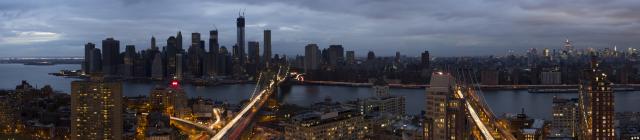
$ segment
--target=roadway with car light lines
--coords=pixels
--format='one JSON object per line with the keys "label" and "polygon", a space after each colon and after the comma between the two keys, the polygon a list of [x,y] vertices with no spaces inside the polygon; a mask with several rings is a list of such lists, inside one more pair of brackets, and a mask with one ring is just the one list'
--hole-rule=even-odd
{"label": "roadway with car light lines", "polygon": [[195,139],[204,139],[204,137],[213,136],[209,139],[215,140],[224,139],[239,139],[241,135],[248,127],[252,122],[257,113],[264,104],[277,89],[279,85],[289,77],[289,66],[279,66],[277,71],[267,71],[260,74],[256,83],[256,87],[251,95],[250,100],[241,111],[237,114],[221,128],[222,122],[220,115],[220,110],[213,109],[213,112],[216,117],[216,121],[208,126],[204,126],[201,124],[175,117],[171,117],[171,121],[174,121],[189,125],[199,130],[205,131],[206,135],[202,134],[198,134]]}

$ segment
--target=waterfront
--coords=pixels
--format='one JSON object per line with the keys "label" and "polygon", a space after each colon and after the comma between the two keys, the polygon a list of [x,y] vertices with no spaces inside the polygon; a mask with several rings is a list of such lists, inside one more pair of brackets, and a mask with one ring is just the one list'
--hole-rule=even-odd
{"label": "waterfront", "polygon": [[[525,108],[525,112],[533,117],[550,119],[551,109],[551,100],[554,95],[566,97],[575,97],[576,94],[561,93],[557,94],[549,93],[529,93],[525,90],[493,90],[491,91],[485,91],[485,96],[489,105],[496,114],[511,113],[516,113],[520,112],[521,108]],[[0,78],[0,88],[5,89],[12,89],[19,84],[21,80],[26,80],[35,86],[41,87],[48,83],[56,90],[69,93],[70,89],[70,82],[77,79],[58,77],[47,74],[64,69],[79,69],[81,65],[57,65],[39,66],[16,64],[0,64]],[[367,97],[371,96],[372,89],[367,87],[351,87],[319,85],[294,85],[290,91],[283,94],[282,98],[283,102],[301,105],[307,105],[313,102],[321,101],[327,97],[331,98],[335,101],[344,101]],[[231,103],[237,103],[242,100],[247,99],[254,87],[252,84],[239,84],[235,85],[223,85],[211,87],[199,87],[187,85],[182,86],[190,97],[196,97],[200,96],[220,101],[227,101]],[[419,114],[424,107],[425,89],[398,89],[394,88],[390,91],[392,95],[406,96],[406,100],[407,112],[411,114]],[[633,108],[635,105],[634,101],[640,101],[640,94],[635,91],[627,91],[623,92],[616,92],[616,112],[631,111],[640,111],[640,108]],[[147,95],[152,88],[158,84],[151,83],[136,83],[126,82],[124,85],[124,95],[128,96]]]}

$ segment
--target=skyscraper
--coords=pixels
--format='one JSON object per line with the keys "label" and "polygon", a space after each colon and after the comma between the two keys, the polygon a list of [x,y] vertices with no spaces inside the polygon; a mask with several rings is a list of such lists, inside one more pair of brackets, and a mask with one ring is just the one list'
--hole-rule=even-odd
{"label": "skyscraper", "polygon": [[154,79],[158,80],[162,80],[164,76],[164,72],[162,58],[160,53],[156,53],[152,60],[151,73],[151,78]]}
{"label": "skyscraper", "polygon": [[175,37],[176,43],[176,47],[179,53],[180,52],[183,50],[183,40],[182,35],[180,30],[177,34],[176,39]]}
{"label": "skyscraper", "polygon": [[247,63],[247,72],[251,75],[256,75],[258,71],[258,67],[260,66],[259,44],[259,42],[255,41],[252,41],[248,42],[248,57],[249,59]]}
{"label": "skyscraper", "polygon": [[[191,46],[196,47],[200,47],[201,45],[200,46],[201,37],[200,33],[196,32],[193,32],[192,35],[192,39]],[[202,49],[204,49],[203,47]]]}
{"label": "skyscraper", "polygon": [[92,48],[89,57],[89,70],[90,74],[97,73],[101,72],[102,68],[102,57],[101,50],[97,48]]}
{"label": "skyscraper", "polygon": [[217,67],[219,59],[217,59],[217,58],[219,54],[218,32],[217,30],[211,30],[210,33],[209,45],[209,49],[207,65],[207,75],[211,77],[212,76],[214,76],[218,74]]}
{"label": "skyscraper", "polygon": [[198,43],[191,45],[191,47],[189,47],[187,54],[188,59],[186,60],[188,61],[187,64],[188,74],[192,77],[197,78],[195,77],[200,77],[202,76],[203,64],[202,59],[204,55],[204,50],[201,49],[201,47],[199,47]]}
{"label": "skyscraper", "polygon": [[592,53],[591,68],[585,71],[584,79],[581,82],[579,88],[579,101],[580,115],[581,119],[579,124],[580,126],[580,134],[578,139],[589,140],[615,140],[614,123],[614,99],[613,90],[611,86],[612,84],[608,79],[606,74],[600,70],[598,61],[596,56]]}
{"label": "skyscraper", "polygon": [[83,72],[86,73],[91,73],[89,72],[90,60],[91,59],[90,57],[93,50],[94,48],[95,50],[95,44],[94,44],[90,42],[86,44],[85,43],[84,54],[84,61],[82,67]]}
{"label": "skyscraper", "polygon": [[134,62],[136,58],[136,50],[134,45],[126,45],[125,47],[125,51],[123,59],[123,67],[121,68],[122,72],[121,74],[127,77],[131,77],[133,76]]}
{"label": "skyscraper", "polygon": [[268,66],[270,63],[272,57],[271,38],[271,30],[264,30],[263,37],[263,50],[264,48],[263,57],[264,57],[263,59],[266,66]]}
{"label": "skyscraper", "polygon": [[427,70],[430,66],[430,55],[429,51],[423,51],[425,52],[421,53],[421,64],[423,68],[427,68]]}
{"label": "skyscraper", "polygon": [[376,59],[375,53],[373,51],[369,51],[367,55],[367,61],[372,61]]}
{"label": "skyscraper", "polygon": [[260,62],[259,47],[259,42],[255,41],[252,41],[248,42],[248,56],[249,60],[248,63],[258,64]]}
{"label": "skyscraper", "polygon": [[310,72],[319,68],[320,62],[320,51],[318,48],[317,44],[309,44],[305,46],[304,66],[305,73],[306,72]]}
{"label": "skyscraper", "polygon": [[102,41],[102,52],[103,50],[102,58],[102,65],[103,63],[102,70],[104,75],[105,73],[105,76],[110,76],[116,74],[116,73],[118,69],[118,65],[120,53],[119,54],[120,47],[120,43],[119,41],[112,38],[108,38]]}
{"label": "skyscraper", "polygon": [[350,65],[356,64],[355,63],[355,52],[353,51],[347,51],[346,54],[346,63]]}
{"label": "skyscraper", "polygon": [[344,61],[344,48],[341,46],[343,45],[330,45],[328,49],[329,56],[329,65],[336,67],[339,63],[343,63]]}
{"label": "skyscraper", "polygon": [[179,50],[177,47],[177,39],[174,37],[172,36],[167,39],[166,53],[167,57],[166,63],[167,67],[167,76],[175,78],[177,69],[177,61],[178,63],[177,55],[180,51]]}
{"label": "skyscraper", "polygon": [[70,139],[75,140],[98,139],[122,139],[123,128],[122,111],[122,84],[118,82],[108,82],[103,80],[101,76],[94,76],[88,81],[73,81],[71,84],[71,130]]}
{"label": "skyscraper", "polygon": [[246,57],[245,48],[245,23],[244,12],[241,16],[240,14],[236,21],[237,29],[237,44],[236,42],[237,47],[234,48],[234,59],[238,59],[239,60],[238,62],[242,64],[243,64],[247,61],[245,61]]}
{"label": "skyscraper", "polygon": [[151,41],[150,45],[151,43],[151,47],[149,48],[153,49],[158,50],[157,46],[156,45],[156,40],[154,36],[152,36]]}

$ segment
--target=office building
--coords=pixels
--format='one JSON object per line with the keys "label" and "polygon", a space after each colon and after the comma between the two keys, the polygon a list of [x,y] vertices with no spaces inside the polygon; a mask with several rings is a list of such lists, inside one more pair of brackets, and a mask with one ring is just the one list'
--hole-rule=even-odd
{"label": "office building", "polygon": [[119,59],[120,53],[119,54],[120,47],[120,43],[119,41],[112,38],[108,38],[102,41],[102,52],[103,50],[102,59],[102,71],[105,76],[112,76],[116,74],[117,74],[118,67],[119,63]]}
{"label": "office building", "polygon": [[218,69],[217,71],[219,61],[218,57],[219,53],[218,31],[216,30],[211,30],[210,32],[209,47],[209,51],[207,60],[207,75],[210,77],[216,76],[218,73]]}
{"label": "office building", "polygon": [[234,59],[239,59],[237,60],[240,64],[244,65],[246,59],[245,46],[245,19],[243,13],[242,15],[238,15],[240,16],[236,19],[237,35],[237,39],[236,46],[238,47],[234,47],[234,53],[233,55]]}
{"label": "office building", "polygon": [[177,52],[181,52],[183,49],[183,40],[182,36],[181,31],[179,31],[176,36],[175,38],[176,48],[179,51]]}
{"label": "office building", "polygon": [[259,42],[255,41],[252,41],[248,42],[248,59],[246,67],[246,71],[248,74],[253,76],[257,75],[260,64],[259,46]]}
{"label": "office building", "polygon": [[157,80],[162,80],[164,77],[164,72],[162,58],[160,53],[156,53],[156,54],[152,60],[151,73],[151,78]]}
{"label": "office building", "polygon": [[129,77],[127,78],[133,77],[134,71],[134,62],[137,56],[135,46],[133,45],[126,45],[125,48],[125,50],[123,58],[123,63],[120,68],[120,73],[122,76]]}
{"label": "office building", "polygon": [[373,51],[369,51],[367,54],[367,61],[372,61],[376,59],[376,56],[374,52]]}
{"label": "office building", "polygon": [[118,82],[112,82],[104,81],[101,76],[92,76],[90,81],[73,81],[71,84],[71,130],[70,139],[75,140],[100,139],[122,139],[123,128],[122,111],[122,84]]}
{"label": "office building", "polygon": [[263,50],[264,48],[263,55],[263,59],[265,66],[269,66],[272,58],[272,54],[271,37],[271,30],[264,30],[263,35]]}
{"label": "office building", "polygon": [[318,69],[320,65],[320,58],[321,60],[320,51],[318,48],[317,44],[309,44],[305,46],[304,66],[305,73],[306,72],[310,72]]}
{"label": "office building", "polygon": [[329,56],[329,65],[334,67],[344,62],[344,48],[341,46],[343,45],[330,45],[328,49],[329,53],[328,58]]}
{"label": "office building", "polygon": [[575,138],[577,134],[579,119],[579,110],[578,106],[579,102],[577,98],[567,99],[558,97],[554,97],[552,107],[552,119],[551,128],[549,136],[551,138]]}
{"label": "office building", "polygon": [[355,56],[355,52],[353,51],[346,51],[346,63],[350,65],[352,65],[356,63]]}
{"label": "office building", "polygon": [[93,54],[93,49],[95,49],[95,44],[94,44],[90,42],[86,44],[85,43],[84,52],[84,60],[82,64],[82,69],[85,74],[88,73],[90,73],[90,68],[89,68],[91,64],[91,57],[90,59],[92,52]]}
{"label": "office building", "polygon": [[425,52],[421,53],[421,64],[423,68],[429,69],[430,67],[430,55],[429,51],[423,51]]}
{"label": "office building", "polygon": [[174,78],[178,75],[176,73],[178,69],[177,65],[178,61],[177,62],[178,59],[177,54],[180,53],[180,49],[178,49],[178,42],[176,38],[172,36],[167,39],[166,54],[166,63],[167,67],[166,70],[167,76],[172,77],[170,78]]}
{"label": "office building", "polygon": [[[201,47],[201,34],[197,32],[194,32],[191,34],[192,38],[191,46],[197,47]],[[205,48],[200,48],[203,49]]]}

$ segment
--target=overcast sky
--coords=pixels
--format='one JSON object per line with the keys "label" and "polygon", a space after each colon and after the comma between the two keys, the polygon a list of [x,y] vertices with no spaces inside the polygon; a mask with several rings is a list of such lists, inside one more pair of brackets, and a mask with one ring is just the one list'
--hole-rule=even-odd
{"label": "overcast sky", "polygon": [[373,0],[113,0],[0,0],[0,57],[27,56],[82,56],[83,44],[93,42],[100,46],[100,41],[110,36],[121,41],[121,45],[134,44],[138,50],[148,48],[151,35],[157,38],[159,46],[166,45],[166,38],[182,30],[185,43],[190,42],[190,32],[203,32],[203,39],[208,39],[208,31],[218,27],[221,45],[232,46],[236,40],[235,20],[240,9],[245,9],[247,26],[246,33],[248,41],[262,41],[262,29],[272,29],[273,52],[281,54],[304,54],[304,44],[317,43],[322,49],[331,44],[342,44],[346,50],[355,50],[357,56],[363,56],[370,50],[381,56],[389,56],[398,51],[405,55],[414,56],[425,50],[429,50],[433,56],[488,55],[504,55],[509,50],[523,52],[529,48],[545,48],[558,49],[567,37],[572,40],[577,48],[593,47],[598,48],[617,46],[621,48],[638,47],[640,40],[640,1],[634,0]]}

